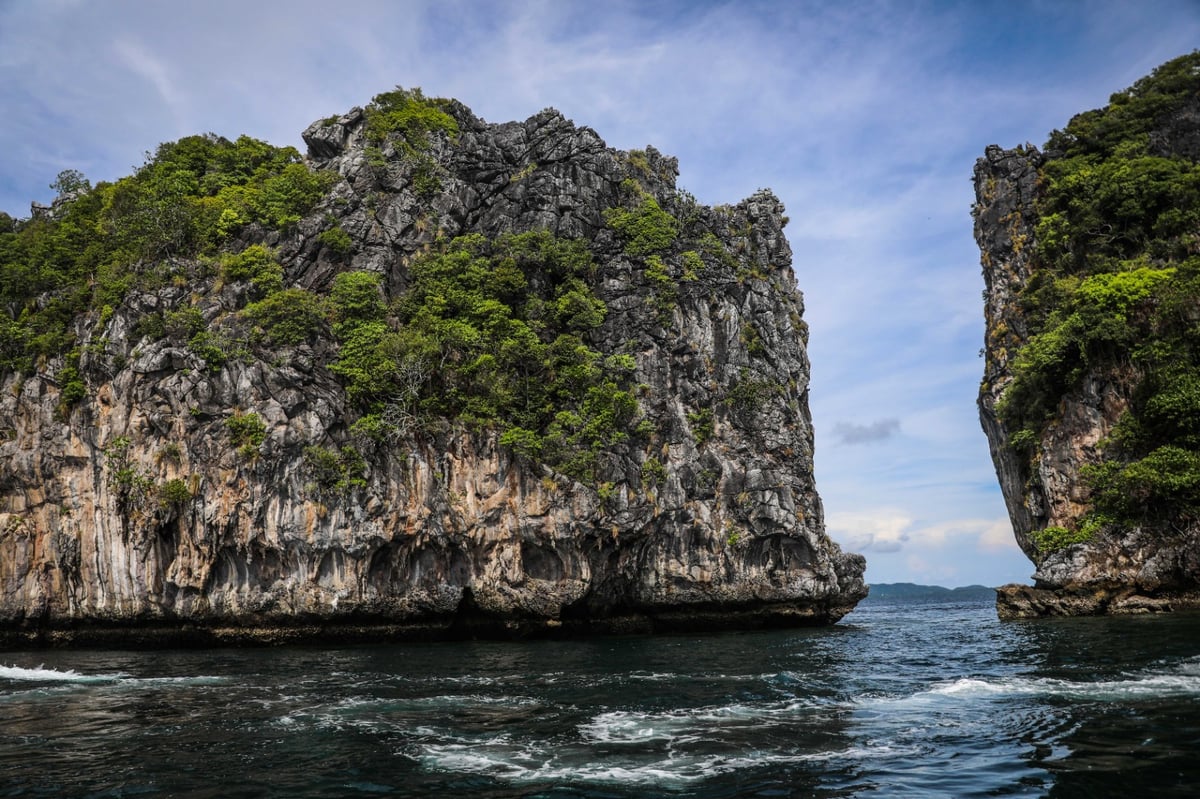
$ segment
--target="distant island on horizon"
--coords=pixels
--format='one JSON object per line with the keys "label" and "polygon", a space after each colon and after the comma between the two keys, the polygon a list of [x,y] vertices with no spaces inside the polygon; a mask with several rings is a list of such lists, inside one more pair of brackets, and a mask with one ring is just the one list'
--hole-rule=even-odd
{"label": "distant island on horizon", "polygon": [[973,585],[951,588],[934,585],[922,585],[906,582],[897,583],[871,583],[869,596],[862,602],[881,601],[906,601],[985,600],[992,601],[995,597],[995,589],[984,585]]}

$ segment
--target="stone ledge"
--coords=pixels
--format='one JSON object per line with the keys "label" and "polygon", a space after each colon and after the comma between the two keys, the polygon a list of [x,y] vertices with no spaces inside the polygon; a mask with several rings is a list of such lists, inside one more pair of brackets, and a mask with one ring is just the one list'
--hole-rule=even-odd
{"label": "stone ledge", "polygon": [[1135,588],[1079,585],[1059,588],[1042,588],[1019,584],[1008,584],[997,589],[996,607],[999,618],[1006,621],[1056,617],[1113,615],[1136,615],[1200,609],[1200,591],[1192,590],[1165,591],[1143,594]]}

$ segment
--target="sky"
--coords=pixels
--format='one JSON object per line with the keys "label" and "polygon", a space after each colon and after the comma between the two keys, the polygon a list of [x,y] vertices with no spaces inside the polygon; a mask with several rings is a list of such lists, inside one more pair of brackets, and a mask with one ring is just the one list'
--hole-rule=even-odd
{"label": "sky", "polygon": [[679,185],[707,204],[735,203],[761,187],[771,188],[787,206],[789,242],[810,328],[811,406],[816,434],[816,479],[831,537],[868,558],[867,581],[956,585],[1028,582],[1034,569],[1016,547],[975,408],[983,333],[979,254],[972,235],[972,167],[987,145],[1040,144],[1074,114],[1096,107],[1164,61],[1200,47],[1200,3],[1196,0],[1042,0],[755,2],[568,0],[291,1],[0,0],[0,211],[28,217],[30,201],[49,202],[58,172],[77,168],[94,182],[127,176],[161,142],[210,131],[231,138],[243,134],[304,150],[300,134],[312,121],[348,110],[397,85],[460,100],[489,122],[519,121],[551,106],[621,150],[652,146],[679,159]]}

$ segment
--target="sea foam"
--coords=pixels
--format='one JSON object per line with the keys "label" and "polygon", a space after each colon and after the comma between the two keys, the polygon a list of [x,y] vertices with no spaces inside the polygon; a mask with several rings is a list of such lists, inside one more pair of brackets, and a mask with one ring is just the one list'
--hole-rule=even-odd
{"label": "sea foam", "polygon": [[62,671],[41,666],[34,668],[0,665],[0,678],[15,681],[59,682],[70,683],[97,683],[114,682],[129,676],[123,673],[101,674],[81,674],[73,670]]}
{"label": "sea foam", "polygon": [[942,697],[966,699],[1026,696],[1041,696],[1080,700],[1121,701],[1200,695],[1200,675],[1191,668],[1181,668],[1178,672],[1132,675],[1126,679],[1090,681],[1019,677],[986,679],[963,678],[936,685],[914,697]]}

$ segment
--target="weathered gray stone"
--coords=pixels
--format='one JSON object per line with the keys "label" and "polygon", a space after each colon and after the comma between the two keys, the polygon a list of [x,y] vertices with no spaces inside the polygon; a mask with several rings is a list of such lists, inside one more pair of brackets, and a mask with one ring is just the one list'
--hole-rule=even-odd
{"label": "weathered gray stone", "polygon": [[[998,590],[997,605],[1001,618],[1163,611],[1200,606],[1200,531],[1193,523],[1170,534],[1136,528],[1106,532],[1093,540],[1050,553],[1039,552],[1031,537],[1032,532],[1052,526],[1073,528],[1088,507],[1088,491],[1082,477],[1083,468],[1100,460],[1099,446],[1129,406],[1138,378],[1129,366],[1091,370],[1060,402],[1057,415],[1045,428],[1030,463],[1009,446],[1009,434],[996,411],[997,403],[1012,380],[1011,361],[1029,338],[1029,326],[1018,295],[1035,270],[1038,172],[1048,157],[1031,146],[1008,151],[991,145],[975,165],[975,236],[980,248],[985,284],[985,370],[978,400],[980,416],[1018,544],[1035,565],[1035,586],[1006,586]],[[1195,103],[1150,136],[1159,146],[1187,154],[1194,152]]]}
{"label": "weathered gray stone", "polygon": [[[101,628],[141,626],[163,637],[188,625],[190,640],[291,640],[320,630],[331,636],[561,633],[833,623],[865,596],[862,556],[845,554],[825,535],[822,505],[813,482],[805,327],[779,200],[765,190],[734,206],[710,210],[675,190],[676,161],[648,147],[633,166],[629,154],[607,148],[597,134],[548,109],[521,123],[487,124],[453,103],[459,135],[431,137],[441,190],[423,199],[412,188],[413,164],[389,145],[383,169],[365,156],[361,110],[312,125],[304,133],[312,165],[341,176],[323,202],[290,233],[249,238],[276,247],[288,283],[320,290],[349,268],[379,271],[393,296],[407,287],[407,262],[439,237],[544,230],[588,239],[599,266],[593,283],[609,314],[589,343],[606,354],[634,348],[640,405],[659,430],[648,445],[619,445],[603,456],[597,488],[513,458],[493,433],[467,434],[447,424],[442,433],[363,449],[369,463],[364,486],[333,492],[316,485],[305,462],[305,448],[349,445],[353,412],[328,364],[336,352],[333,343],[235,353],[219,371],[179,346],[135,340],[131,330],[142,313],[171,311],[196,292],[212,333],[244,336],[245,287],[206,282],[127,300],[108,322],[113,357],[124,358],[111,377],[89,376],[89,397],[63,421],[56,418],[57,388],[49,379],[8,377],[0,394],[0,415],[13,429],[0,448],[0,628],[23,640],[115,640]],[[710,258],[695,280],[678,280],[675,307],[661,317],[642,264],[626,255],[603,217],[632,177],[694,234],[711,233],[730,257]],[[165,507],[150,490],[129,492],[115,481],[114,442],[128,438],[130,466],[147,487],[183,479],[195,498]],[[263,443],[238,453],[225,422],[239,412],[256,412],[266,427]],[[344,260],[316,241],[332,220],[354,240]],[[642,465],[652,456],[663,464],[665,477],[658,486],[642,482]],[[712,436],[703,441],[694,428],[698,411],[712,411]],[[752,387],[754,407],[741,407],[730,399],[739,385]],[[759,338],[752,352],[745,339],[751,327]]]}

